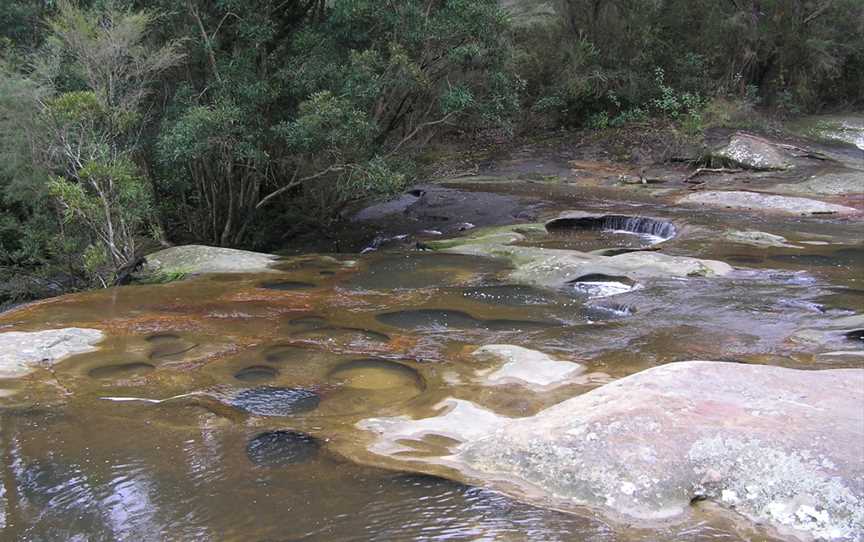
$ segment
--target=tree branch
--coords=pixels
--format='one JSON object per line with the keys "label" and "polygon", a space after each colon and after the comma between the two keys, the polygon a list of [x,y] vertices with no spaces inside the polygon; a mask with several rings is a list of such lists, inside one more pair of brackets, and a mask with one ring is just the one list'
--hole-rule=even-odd
{"label": "tree branch", "polygon": [[403,145],[413,138],[423,129],[432,126],[444,123],[454,116],[457,112],[451,112],[440,119],[419,124],[415,129],[404,137],[391,151],[386,154],[386,157],[389,157],[396,153]]}
{"label": "tree branch", "polygon": [[299,168],[295,171],[294,175],[289,183],[273,192],[261,199],[255,207],[256,210],[261,208],[273,199],[289,190],[306,182],[322,177],[330,172],[341,171],[346,166],[340,165],[331,166],[317,173],[298,179]]}

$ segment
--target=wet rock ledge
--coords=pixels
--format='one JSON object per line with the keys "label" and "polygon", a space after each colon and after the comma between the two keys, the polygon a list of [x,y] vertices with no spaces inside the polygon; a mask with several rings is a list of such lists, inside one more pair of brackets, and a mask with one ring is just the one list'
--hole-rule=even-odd
{"label": "wet rock ledge", "polygon": [[[377,436],[369,451],[398,463],[425,464],[429,473],[459,472],[465,482],[493,487],[530,502],[565,509],[595,508],[628,522],[668,520],[683,516],[694,502],[708,499],[759,524],[768,525],[784,535],[830,540],[860,540],[864,522],[864,369],[809,371],[721,362],[691,361],[662,365],[616,381],[525,418],[505,418],[465,400],[447,399],[441,403],[442,415],[418,420],[400,417],[363,420],[358,426]],[[458,441],[448,456],[431,458],[405,444],[438,434]]]}

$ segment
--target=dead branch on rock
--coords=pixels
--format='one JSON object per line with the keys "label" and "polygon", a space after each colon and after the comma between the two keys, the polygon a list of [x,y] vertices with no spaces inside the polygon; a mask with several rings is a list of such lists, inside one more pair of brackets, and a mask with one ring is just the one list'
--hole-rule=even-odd
{"label": "dead branch on rock", "polygon": [[685,182],[691,182],[695,178],[701,175],[708,174],[717,174],[715,173],[731,174],[740,173],[744,171],[742,169],[724,168],[710,168],[700,167],[688,176],[685,180]]}

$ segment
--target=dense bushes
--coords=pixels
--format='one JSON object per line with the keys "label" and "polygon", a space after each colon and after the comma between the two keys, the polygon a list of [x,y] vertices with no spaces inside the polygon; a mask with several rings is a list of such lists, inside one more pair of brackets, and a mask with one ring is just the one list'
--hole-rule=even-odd
{"label": "dense bushes", "polygon": [[[542,19],[517,29],[520,75],[530,83],[528,101],[534,112],[551,114],[556,122],[572,125],[618,118],[624,120],[646,114],[657,115],[692,110],[697,100],[720,98],[760,104],[780,113],[791,114],[864,102],[864,4],[858,0],[734,0],[719,2],[712,0],[554,0],[557,19]],[[548,47],[550,41],[560,46]]]}

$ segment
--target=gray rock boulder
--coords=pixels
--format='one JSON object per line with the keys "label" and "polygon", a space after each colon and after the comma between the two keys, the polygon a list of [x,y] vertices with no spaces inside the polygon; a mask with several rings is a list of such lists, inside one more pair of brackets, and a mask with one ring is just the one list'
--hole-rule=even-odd
{"label": "gray rock boulder", "polygon": [[[695,361],[674,363],[646,370],[606,385],[525,418],[505,418],[464,400],[448,399],[439,405],[442,415],[418,420],[402,417],[364,420],[358,426],[377,435],[369,450],[406,466],[428,465],[424,472],[458,472],[463,480],[492,487],[531,502],[575,511],[586,507],[603,510],[608,516],[629,522],[671,519],[684,515],[694,500],[709,499],[752,520],[791,535],[828,540],[859,540],[864,523],[864,369],[809,371],[732,363]],[[412,448],[409,442],[440,434],[458,442],[444,456],[429,456],[422,444]]]}
{"label": "gray rock boulder", "polygon": [[267,254],[224,248],[199,245],[187,245],[165,249],[147,256],[144,264],[135,277],[141,279],[178,278],[189,275],[212,273],[255,273],[278,272],[270,266],[278,260],[278,256]]}
{"label": "gray rock boulder", "polygon": [[812,199],[742,191],[705,191],[690,194],[678,200],[680,204],[702,205],[710,207],[782,213],[800,215],[813,215],[828,214],[847,215],[859,213],[857,209],[846,206],[828,203]]}
{"label": "gray rock boulder", "polygon": [[0,378],[16,378],[28,374],[38,367],[49,366],[69,356],[96,350],[95,344],[101,341],[104,337],[102,332],[94,329],[72,328],[66,328],[34,332],[10,332],[0,333]]}
{"label": "gray rock boulder", "polygon": [[765,139],[753,135],[742,133],[735,133],[726,146],[716,151],[715,155],[730,161],[745,168],[755,170],[779,170],[788,168],[790,164],[781,150]]}

